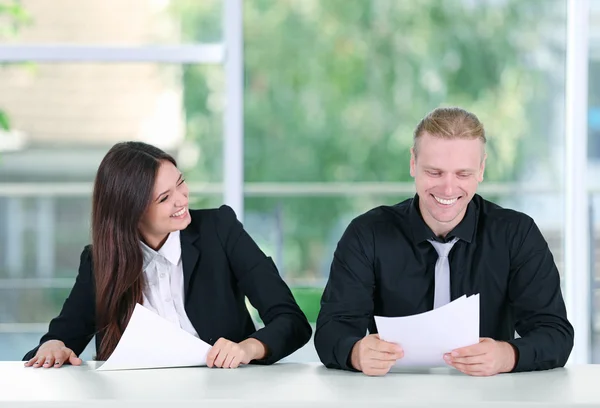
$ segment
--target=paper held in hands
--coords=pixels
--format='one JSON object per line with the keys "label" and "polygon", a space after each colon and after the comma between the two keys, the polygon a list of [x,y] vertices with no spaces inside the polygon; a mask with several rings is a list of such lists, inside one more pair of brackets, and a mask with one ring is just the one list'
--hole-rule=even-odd
{"label": "paper held in hands", "polygon": [[116,348],[108,360],[96,370],[101,371],[176,367],[197,366],[206,365],[206,357],[211,346],[198,338],[140,305],[136,304],[131,318]]}
{"label": "paper held in hands", "polygon": [[374,316],[379,335],[382,340],[400,345],[404,351],[404,357],[396,362],[395,366],[416,367],[426,367],[447,366],[443,359],[443,355],[455,349],[479,343],[479,313],[480,309],[479,294],[467,297],[463,296],[439,308],[421,314],[403,317],[386,317]]}

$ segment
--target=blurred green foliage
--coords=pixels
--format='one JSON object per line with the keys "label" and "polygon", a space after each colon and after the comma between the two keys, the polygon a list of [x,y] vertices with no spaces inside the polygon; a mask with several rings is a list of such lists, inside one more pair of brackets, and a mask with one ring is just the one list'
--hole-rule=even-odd
{"label": "blurred green foliage", "polygon": [[[0,0],[0,40],[14,38],[21,27],[31,22],[31,18],[18,0]],[[0,130],[6,131],[10,130],[10,121],[7,113],[0,108]]]}
{"label": "blurred green foliage", "polygon": [[[543,167],[551,153],[548,139],[553,91],[562,88],[560,74],[548,75],[548,66],[563,61],[564,1],[542,0],[469,1],[409,0],[244,0],[244,88],[245,174],[246,182],[383,181],[409,181],[409,155],[413,128],[427,112],[441,105],[458,105],[476,113],[486,126],[489,140],[486,181],[515,181],[532,161]],[[323,277],[345,222],[370,206],[370,201],[361,195],[328,199],[255,197],[246,200],[246,213],[270,214],[283,207],[284,249],[282,269],[286,278],[300,282]],[[188,122],[188,139],[197,143],[202,152],[200,163],[189,177],[196,180],[221,180],[221,150],[224,77],[222,71],[213,67],[187,67],[184,73],[186,115]],[[174,9],[182,19],[184,41],[207,36],[207,31],[217,38],[221,28],[213,19],[220,2],[199,2],[179,1]]]}

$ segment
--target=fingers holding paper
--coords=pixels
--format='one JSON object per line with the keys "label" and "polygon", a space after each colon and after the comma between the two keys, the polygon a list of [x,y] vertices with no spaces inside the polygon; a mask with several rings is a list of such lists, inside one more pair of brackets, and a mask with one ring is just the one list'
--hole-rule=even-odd
{"label": "fingers holding paper", "polygon": [[207,356],[206,361],[208,367],[229,368],[236,368],[242,365],[248,364],[252,360],[264,358],[266,354],[266,349],[265,345],[256,339],[250,338],[238,343],[233,342],[224,338],[220,338],[213,346],[210,350]]}
{"label": "fingers holding paper", "polygon": [[378,334],[373,334],[365,337],[356,343],[352,349],[351,354],[351,363],[353,367],[367,375],[374,376],[381,376],[386,374],[396,362],[404,356],[404,351],[399,345],[381,340]]}
{"label": "fingers holding paper", "polygon": [[479,343],[469,346],[457,349],[444,355],[444,359],[446,363],[466,374],[474,376],[491,376],[500,373],[512,371],[516,363],[516,354],[513,346],[506,342],[496,341],[490,338],[481,338]]}

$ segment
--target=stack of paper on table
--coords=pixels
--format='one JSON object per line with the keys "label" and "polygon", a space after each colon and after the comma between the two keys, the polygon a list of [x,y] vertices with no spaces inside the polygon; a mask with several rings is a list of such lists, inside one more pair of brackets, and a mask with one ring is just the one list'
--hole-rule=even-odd
{"label": "stack of paper on table", "polygon": [[375,316],[375,321],[380,338],[385,341],[398,344],[404,349],[404,357],[396,362],[396,366],[422,366],[433,367],[446,365],[443,359],[443,355],[455,349],[479,343],[479,294],[468,297],[464,296],[439,308],[421,314],[403,317],[385,317]]}
{"label": "stack of paper on table", "polygon": [[212,346],[208,344],[139,304],[136,304],[131,318],[116,348],[108,360],[97,369],[98,371],[156,368],[197,366],[206,365],[206,356]]}

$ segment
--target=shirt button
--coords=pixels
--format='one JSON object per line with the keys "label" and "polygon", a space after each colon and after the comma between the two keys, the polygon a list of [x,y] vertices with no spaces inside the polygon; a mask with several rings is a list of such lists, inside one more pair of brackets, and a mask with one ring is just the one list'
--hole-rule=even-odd
{"label": "shirt button", "polygon": [[172,301],[170,298],[165,298],[164,301],[168,303]]}
{"label": "shirt button", "polygon": [[166,274],[165,273],[161,273],[160,276],[160,278],[165,278]]}

